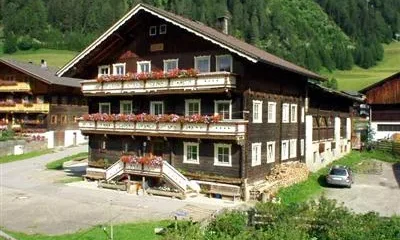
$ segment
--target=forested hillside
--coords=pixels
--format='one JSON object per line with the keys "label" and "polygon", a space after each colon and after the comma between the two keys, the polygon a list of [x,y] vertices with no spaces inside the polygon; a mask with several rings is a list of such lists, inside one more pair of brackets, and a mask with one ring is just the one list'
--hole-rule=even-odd
{"label": "forested hillside", "polygon": [[383,56],[383,49],[381,43],[386,43],[392,40],[396,33],[400,33],[400,0],[394,0],[28,0],[0,0],[1,20],[4,27],[4,51],[8,53],[33,48],[41,48],[62,49],[78,51],[82,49],[138,2],[144,2],[205,23],[214,27],[217,18],[227,13],[231,16],[230,34],[242,39],[279,56],[315,71],[325,68],[330,70],[337,69],[350,69],[354,62],[362,67],[367,68],[376,64]]}

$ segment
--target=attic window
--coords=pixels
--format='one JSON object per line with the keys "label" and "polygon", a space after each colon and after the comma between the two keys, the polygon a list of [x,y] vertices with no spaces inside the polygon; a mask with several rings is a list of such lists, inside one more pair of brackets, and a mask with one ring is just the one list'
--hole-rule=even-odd
{"label": "attic window", "polygon": [[150,26],[149,33],[150,36],[155,36],[157,33],[157,26]]}
{"label": "attic window", "polygon": [[99,76],[104,75],[109,75],[110,73],[110,66],[108,65],[101,65],[103,66],[99,66],[98,69],[98,74]]}
{"label": "attic window", "polygon": [[167,32],[167,25],[165,24],[161,24],[163,25],[160,25],[159,29],[159,33],[162,34],[166,34]]}

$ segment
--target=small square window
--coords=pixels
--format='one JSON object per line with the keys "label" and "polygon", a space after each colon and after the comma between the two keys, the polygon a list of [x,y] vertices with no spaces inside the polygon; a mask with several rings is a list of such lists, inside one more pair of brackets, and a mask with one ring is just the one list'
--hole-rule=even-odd
{"label": "small square window", "polygon": [[51,118],[51,124],[57,124],[57,115],[52,115]]}
{"label": "small square window", "polygon": [[216,101],[215,102],[215,110],[214,114],[218,114],[222,119],[223,120],[230,120],[232,117],[232,107],[231,100],[218,100]]}
{"label": "small square window", "polygon": [[113,64],[113,75],[125,75],[126,72],[125,67],[126,69],[126,64],[124,63],[116,63],[118,64]]}
{"label": "small square window", "polygon": [[102,65],[104,66],[99,66],[98,69],[98,76],[105,75],[109,75],[110,73],[110,66],[106,65]]}
{"label": "small square window", "polygon": [[283,104],[282,105],[282,122],[285,123],[289,123],[289,114],[290,110],[289,108],[289,104],[285,103]]}
{"label": "small square window", "polygon": [[166,34],[167,32],[167,25],[165,24],[161,24],[163,25],[160,25],[159,29],[159,33],[162,34]]}
{"label": "small square window", "polygon": [[120,113],[123,114],[132,114],[132,101],[120,101]]}
{"label": "small square window", "polygon": [[151,61],[138,61],[137,64],[137,73],[141,73],[145,72],[147,73],[151,72]]}
{"label": "small square window", "polygon": [[149,31],[149,35],[151,36],[155,36],[157,33],[157,26],[150,26]]}
{"label": "small square window", "polygon": [[111,109],[110,108],[110,103],[99,103],[99,113],[106,114],[110,114]]}
{"label": "small square window", "polygon": [[199,99],[186,99],[185,102],[185,115],[187,116],[196,115],[200,115],[201,113],[201,100]]}
{"label": "small square window", "polygon": [[67,117],[68,116],[65,115],[61,116],[61,122],[62,124],[66,124],[67,122]]}
{"label": "small square window", "polygon": [[199,164],[199,143],[188,142],[184,142],[184,157],[183,161],[184,163]]}
{"label": "small square window", "polygon": [[283,140],[281,144],[281,160],[286,160],[288,159],[289,151],[289,141],[287,140]]}
{"label": "small square window", "polygon": [[199,57],[195,57],[195,69],[196,69],[201,73],[210,72],[210,56],[197,56]]}
{"label": "small square window", "polygon": [[297,155],[297,139],[291,139],[290,142],[290,156],[288,157],[292,158],[295,158]]}
{"label": "small square window", "polygon": [[263,101],[255,100],[253,100],[253,123],[262,123],[262,107]]}
{"label": "small square window", "polygon": [[261,152],[262,144],[260,143],[252,143],[252,166],[256,166],[261,165]]}
{"label": "small square window", "polygon": [[232,166],[231,151],[231,144],[214,144],[214,165],[217,166]]}
{"label": "small square window", "polygon": [[216,56],[216,71],[231,72],[232,72],[232,56],[230,55],[218,55],[220,56]]}
{"label": "small square window", "polygon": [[271,142],[267,142],[267,163],[271,163],[275,162],[275,142],[273,141]]}
{"label": "small square window", "polygon": [[276,102],[268,102],[268,123],[275,123],[276,121]]}
{"label": "small square window", "polygon": [[167,59],[169,60],[164,60],[164,72],[168,72],[173,70],[178,69],[178,59]]}
{"label": "small square window", "polygon": [[297,121],[297,104],[291,104],[290,107],[291,108],[290,111],[290,120],[292,123],[296,123]]}
{"label": "small square window", "polygon": [[155,115],[163,115],[164,113],[164,102],[162,101],[151,101],[150,104],[150,114]]}

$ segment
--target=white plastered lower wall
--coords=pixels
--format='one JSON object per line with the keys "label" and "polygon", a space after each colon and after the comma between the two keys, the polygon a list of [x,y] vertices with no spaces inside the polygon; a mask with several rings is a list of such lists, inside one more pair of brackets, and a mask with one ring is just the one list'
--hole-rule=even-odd
{"label": "white plastered lower wall", "polygon": [[400,131],[378,131],[378,124],[381,124],[400,125],[400,122],[377,122],[371,121],[371,129],[374,133],[374,140],[389,139],[391,138],[393,134],[398,133],[400,133]]}
{"label": "white plastered lower wall", "polygon": [[80,130],[65,130],[65,134],[64,145],[65,147],[72,146],[75,144],[78,145],[83,144],[88,142],[87,138],[85,138],[84,134],[83,136]]}

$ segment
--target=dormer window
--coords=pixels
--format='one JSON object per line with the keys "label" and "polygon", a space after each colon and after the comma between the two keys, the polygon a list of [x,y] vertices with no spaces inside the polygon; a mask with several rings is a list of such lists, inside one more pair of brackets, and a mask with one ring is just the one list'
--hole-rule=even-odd
{"label": "dormer window", "polygon": [[108,65],[101,65],[103,66],[99,66],[98,69],[98,74],[99,76],[104,75],[109,75],[110,73],[110,66]]}
{"label": "dormer window", "polygon": [[232,72],[232,56],[230,55],[218,55],[220,56],[216,56],[216,71]]}
{"label": "dormer window", "polygon": [[141,61],[137,62],[137,73],[150,72],[151,72],[151,61]]}
{"label": "dormer window", "polygon": [[197,56],[199,57],[195,57],[195,69],[197,69],[200,73],[209,72],[210,72],[210,56]]}
{"label": "dormer window", "polygon": [[174,69],[178,69],[178,59],[167,59],[169,60],[164,60],[164,72],[168,72],[174,70]]}
{"label": "dormer window", "polygon": [[149,35],[151,36],[155,36],[157,33],[157,26],[150,26],[149,31]]}
{"label": "dormer window", "polygon": [[113,64],[113,75],[125,75],[126,72],[125,68],[126,70],[126,63],[116,63],[118,64]]}
{"label": "dormer window", "polygon": [[165,24],[161,24],[163,25],[160,25],[159,29],[159,33],[162,34],[166,34],[167,32],[167,25]]}

